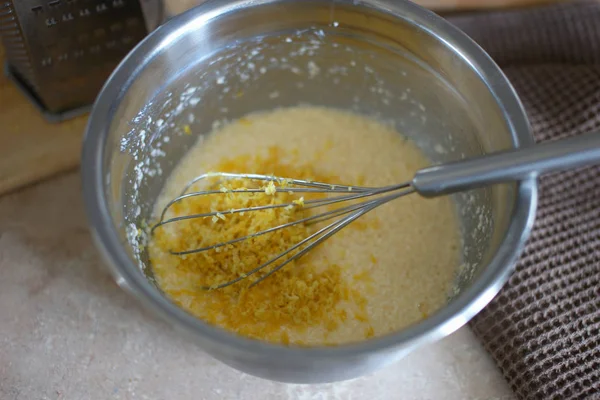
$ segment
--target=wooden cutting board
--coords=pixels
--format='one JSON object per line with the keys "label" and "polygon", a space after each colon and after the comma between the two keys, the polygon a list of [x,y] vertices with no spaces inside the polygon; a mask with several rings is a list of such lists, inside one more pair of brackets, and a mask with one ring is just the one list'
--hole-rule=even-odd
{"label": "wooden cutting board", "polygon": [[[58,124],[47,123],[41,115],[4,75],[0,73],[0,195],[32,183],[75,168],[79,165],[81,143],[87,117],[81,117]],[[545,3],[553,0],[421,0],[417,3],[436,9],[453,9],[501,7]],[[194,5],[200,4],[204,0],[166,0],[166,11],[171,15],[177,14]],[[0,44],[0,65],[4,65],[4,50]]]}
{"label": "wooden cutting board", "polygon": [[[79,164],[79,154],[87,117],[81,117],[58,124],[53,124],[46,122],[40,113],[4,75],[0,73],[0,195],[59,173],[65,171],[76,168]],[[0,66],[4,65],[4,49],[0,44]]]}

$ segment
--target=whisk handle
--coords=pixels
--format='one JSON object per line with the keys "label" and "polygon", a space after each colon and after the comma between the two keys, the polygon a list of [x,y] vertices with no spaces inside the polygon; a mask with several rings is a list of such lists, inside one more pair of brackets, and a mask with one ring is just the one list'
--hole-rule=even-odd
{"label": "whisk handle", "polygon": [[493,153],[479,157],[422,169],[415,174],[412,183],[415,190],[420,194],[426,197],[432,197],[481,187],[497,183],[503,183],[523,179],[532,175],[536,176],[543,173],[564,170],[593,164],[600,163],[600,131],[565,139],[558,140],[518,149]]}

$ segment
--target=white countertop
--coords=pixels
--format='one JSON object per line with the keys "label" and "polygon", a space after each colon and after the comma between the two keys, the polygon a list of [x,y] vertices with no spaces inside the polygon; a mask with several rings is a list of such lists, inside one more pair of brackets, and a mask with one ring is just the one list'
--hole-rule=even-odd
{"label": "white countertop", "polygon": [[163,323],[157,321],[112,282],[91,242],[84,215],[78,174],[70,174],[0,199],[0,400],[137,399],[177,400],[188,399],[406,399],[513,399],[513,395],[494,364],[467,327],[438,343],[418,350],[396,364],[373,375],[342,383],[322,385],[290,385],[267,381],[237,372],[206,355],[198,347],[175,334]]}

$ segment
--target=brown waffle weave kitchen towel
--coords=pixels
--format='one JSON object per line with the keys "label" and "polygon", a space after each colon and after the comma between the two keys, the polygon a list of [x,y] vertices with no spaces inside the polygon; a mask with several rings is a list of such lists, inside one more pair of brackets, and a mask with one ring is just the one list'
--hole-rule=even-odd
{"label": "brown waffle weave kitchen towel", "polygon": [[[540,201],[533,233],[512,277],[500,294],[471,323],[472,328],[496,361],[507,380],[520,399],[600,399],[600,167],[592,167],[543,177],[539,182]],[[600,1],[569,2],[547,8],[496,12],[483,15],[454,16],[448,18],[484,47],[503,69],[516,88],[527,110],[537,141],[551,140],[596,130],[600,135]]]}

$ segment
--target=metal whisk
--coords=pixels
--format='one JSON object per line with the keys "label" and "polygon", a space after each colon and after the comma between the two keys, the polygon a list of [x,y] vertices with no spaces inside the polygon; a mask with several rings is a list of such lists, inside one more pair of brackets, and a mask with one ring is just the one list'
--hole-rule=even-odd
{"label": "metal whisk", "polygon": [[221,210],[165,219],[168,211],[174,204],[191,197],[214,195],[224,195],[228,193],[264,193],[265,189],[249,189],[190,191],[193,186],[204,180],[217,177],[222,180],[247,179],[255,181],[275,182],[286,185],[285,191],[297,194],[310,193],[322,193],[330,196],[305,201],[303,209],[312,209],[339,204],[338,208],[319,213],[225,242],[212,244],[206,247],[170,252],[180,256],[202,252],[233,244],[299,224],[312,224],[335,220],[249,272],[230,281],[204,289],[217,289],[229,286],[249,277],[270,266],[271,270],[253,282],[250,286],[254,286],[295,260],[301,257],[363,215],[388,202],[416,192],[424,197],[432,197],[454,193],[493,184],[510,182],[552,171],[569,169],[600,162],[600,131],[571,138],[520,149],[494,153],[484,156],[422,169],[416,173],[411,181],[379,188],[361,187],[252,174],[211,173],[198,176],[187,184],[180,196],[169,202],[162,211],[159,221],[151,229],[152,235],[158,227],[187,220],[230,214],[262,211],[275,208],[293,207],[295,203],[272,204],[229,210]]}

